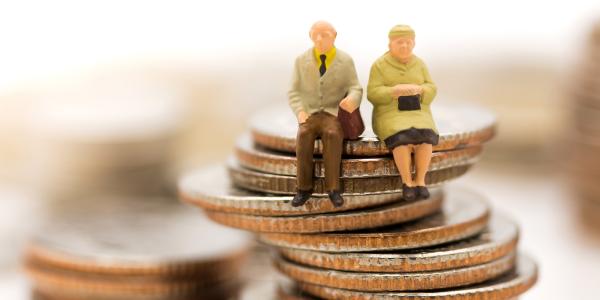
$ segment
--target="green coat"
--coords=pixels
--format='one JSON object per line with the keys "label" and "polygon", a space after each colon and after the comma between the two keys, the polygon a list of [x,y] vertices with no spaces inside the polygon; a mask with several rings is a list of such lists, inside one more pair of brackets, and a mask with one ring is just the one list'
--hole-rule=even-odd
{"label": "green coat", "polygon": [[[402,130],[412,127],[420,129],[428,128],[438,132],[431,113],[430,105],[436,94],[437,89],[431,78],[427,68],[423,61],[414,55],[407,64],[403,64],[392,57],[388,52],[376,60],[371,67],[367,91],[367,98],[374,106],[372,118],[373,130],[380,140],[384,140],[388,137]],[[407,111],[399,111],[397,99],[391,95],[392,87],[398,84],[419,84],[423,89],[423,93],[421,96],[421,110]]]}

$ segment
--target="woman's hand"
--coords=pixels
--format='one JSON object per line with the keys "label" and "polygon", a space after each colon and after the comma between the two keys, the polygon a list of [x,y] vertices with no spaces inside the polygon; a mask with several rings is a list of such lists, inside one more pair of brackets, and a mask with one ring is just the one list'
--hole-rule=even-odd
{"label": "woman's hand", "polygon": [[422,94],[423,90],[423,89],[420,85],[412,84],[399,84],[395,86],[394,86],[392,91],[392,95],[395,99],[396,98],[400,96],[406,96],[417,95]]}

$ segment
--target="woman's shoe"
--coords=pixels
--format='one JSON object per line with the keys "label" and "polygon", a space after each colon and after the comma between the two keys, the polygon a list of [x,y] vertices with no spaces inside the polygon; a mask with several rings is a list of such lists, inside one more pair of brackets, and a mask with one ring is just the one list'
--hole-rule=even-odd
{"label": "woman's shoe", "polygon": [[402,199],[403,199],[407,201],[411,201],[416,199],[416,192],[415,188],[407,186],[408,185],[404,184],[402,186]]}
{"label": "woman's shoe", "polygon": [[417,199],[426,199],[430,197],[430,194],[426,186],[416,186],[416,195]]}

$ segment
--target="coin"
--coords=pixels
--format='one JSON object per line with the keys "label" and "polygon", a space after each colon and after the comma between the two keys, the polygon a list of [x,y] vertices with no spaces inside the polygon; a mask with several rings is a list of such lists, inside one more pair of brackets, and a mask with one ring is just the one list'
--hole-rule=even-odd
{"label": "coin", "polygon": [[192,285],[183,285],[143,287],[139,286],[127,287],[125,283],[120,289],[106,283],[95,283],[78,280],[53,277],[47,277],[35,282],[34,289],[33,299],[44,300],[121,300],[131,300],[135,299],[144,300],[184,300],[207,299],[231,299],[239,293],[241,286],[238,282],[234,282],[214,285],[209,288],[205,287],[195,287]]}
{"label": "coin", "polygon": [[182,201],[196,205],[204,209],[229,213],[237,213],[253,215],[276,216],[304,215],[344,211],[376,206],[400,200],[402,193],[396,192],[370,194],[344,195],[344,206],[335,208],[327,196],[321,197],[313,196],[301,207],[292,207],[291,203],[292,197],[268,194],[257,192],[252,192],[234,187],[228,177],[224,166],[211,166],[188,173],[179,180],[178,188],[180,197]]}
{"label": "coin", "polygon": [[453,187],[445,190],[445,197],[442,212],[410,223],[366,230],[334,233],[304,234],[263,233],[258,236],[261,241],[272,246],[331,252],[363,252],[402,249],[412,249],[438,245],[472,237],[482,232],[488,223],[489,215],[489,207],[483,196],[466,189]]}
{"label": "coin", "polygon": [[280,282],[277,287],[276,295],[277,293],[277,299],[282,300],[313,300],[320,299],[322,298],[317,298],[306,293],[302,291],[294,285],[289,282]]}
{"label": "coin", "polygon": [[390,273],[395,272],[417,272],[453,269],[483,264],[500,258],[515,250],[518,239],[518,229],[516,224],[504,217],[494,216],[485,230],[479,235],[470,239],[442,246],[393,252],[355,253],[334,253],[286,248],[279,248],[279,253],[288,260],[301,264],[320,268],[345,271]]}
{"label": "coin", "polygon": [[[265,149],[257,148],[253,147],[250,136],[245,135],[237,143],[235,152],[237,160],[243,167],[266,173],[295,176],[297,171],[297,161],[294,155],[278,153]],[[343,158],[341,161],[341,177],[368,177],[391,176],[400,176],[392,156],[386,156],[384,157],[360,158]],[[439,170],[455,166],[470,165],[476,163],[479,159],[482,150],[482,146],[474,146],[450,151],[434,152],[432,156],[429,171]],[[321,158],[314,159],[314,176],[319,177],[324,177],[325,167]]]}
{"label": "coin", "polygon": [[298,283],[299,288],[304,291],[313,295],[327,299],[383,300],[404,299],[427,300],[463,300],[510,299],[518,297],[531,288],[537,282],[537,267],[533,260],[528,257],[523,255],[519,255],[516,269],[496,279],[472,286],[452,290],[430,291],[408,292],[390,292],[374,293],[351,290],[333,288],[307,283]]}
{"label": "coin", "polygon": [[43,231],[33,239],[25,256],[28,261],[36,261],[55,268],[102,274],[174,276],[176,274],[185,275],[238,269],[245,258],[251,244],[251,238],[246,233],[224,227],[214,223],[186,207],[176,203],[173,199],[153,198],[136,199],[115,197],[111,198],[103,198],[87,201],[79,207],[73,205],[63,208],[61,213],[43,227]]}
{"label": "coin", "polygon": [[34,280],[34,286],[40,291],[50,294],[61,293],[73,295],[90,295],[122,297],[130,296],[135,297],[149,296],[156,297],[162,297],[190,295],[212,291],[221,285],[226,285],[231,288],[231,284],[225,281],[218,281],[211,279],[190,277],[185,280],[147,280],[135,279],[111,278],[104,275],[93,275],[74,272],[67,272],[59,270],[44,269],[38,266],[33,267],[26,266],[25,271],[28,276]]}
{"label": "coin", "polygon": [[439,212],[442,203],[443,195],[440,189],[432,190],[431,196],[427,199],[415,201],[401,201],[369,209],[305,216],[292,216],[276,217],[256,216],[240,214],[225,213],[214,211],[205,211],[208,217],[217,222],[227,226],[258,232],[310,233],[352,230],[378,227],[405,222],[421,218]]}
{"label": "coin", "polygon": [[[454,104],[450,105],[436,104],[432,109],[440,136],[438,145],[434,146],[434,151],[439,151],[463,148],[468,146],[479,145],[491,139],[495,133],[496,120],[494,115],[488,110],[470,105]],[[293,153],[295,152],[295,141],[298,124],[288,107],[278,106],[256,113],[250,124],[253,140],[258,144],[270,149]],[[373,132],[371,126],[371,114],[372,106],[364,105],[361,109],[366,129],[359,140],[349,140],[344,142],[343,151],[345,155],[367,156],[388,155],[389,151],[383,142],[379,141]],[[315,145],[315,153],[322,153],[322,142],[318,139]]]}
{"label": "coin", "polygon": [[330,287],[374,292],[389,291],[415,291],[452,288],[479,283],[499,276],[514,268],[515,253],[509,253],[508,255],[496,260],[479,265],[447,270],[410,273],[384,273],[362,272],[338,271],[305,266],[282,259],[277,260],[275,264],[279,271],[294,280]]}
{"label": "coin", "polygon": [[[297,191],[297,185],[296,177],[261,173],[241,167],[235,160],[231,160],[228,164],[229,173],[232,181],[236,186],[255,191],[279,194],[295,194]],[[386,192],[401,192],[402,186],[402,181],[400,176],[389,176],[385,177],[372,177],[340,178],[341,190],[343,194],[358,195],[383,193]],[[464,174],[470,169],[471,165],[463,165],[435,171],[428,172],[426,176],[426,184],[433,187],[437,186],[445,182],[458,177]],[[314,178],[314,194],[321,195],[325,195],[324,184],[324,178]]]}

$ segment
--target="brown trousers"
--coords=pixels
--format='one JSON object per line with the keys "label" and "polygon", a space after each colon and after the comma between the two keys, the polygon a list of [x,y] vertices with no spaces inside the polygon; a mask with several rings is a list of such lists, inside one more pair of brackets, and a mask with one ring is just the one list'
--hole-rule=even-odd
{"label": "brown trousers", "polygon": [[340,189],[340,168],[343,138],[344,134],[341,125],[336,117],[326,112],[313,113],[304,123],[300,124],[297,135],[296,151],[297,161],[297,185],[299,190],[306,191],[313,189],[313,178],[314,170],[313,153],[315,140],[320,137],[323,144],[323,155],[325,170],[325,191],[328,192]]}

